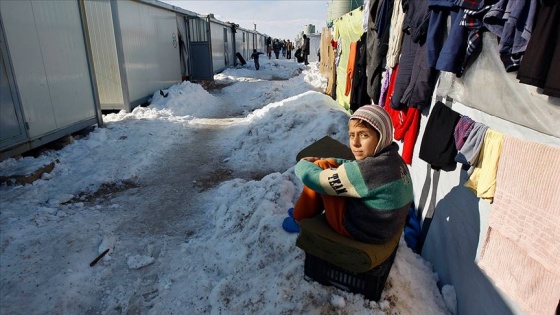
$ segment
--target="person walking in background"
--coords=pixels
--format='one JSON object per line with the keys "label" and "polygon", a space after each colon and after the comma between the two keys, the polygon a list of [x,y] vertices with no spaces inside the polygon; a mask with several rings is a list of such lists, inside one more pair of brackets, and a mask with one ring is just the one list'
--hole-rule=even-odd
{"label": "person walking in background", "polygon": [[291,57],[292,51],[294,47],[292,42],[288,39],[286,43],[286,51],[287,59],[291,59]]}
{"label": "person walking in background", "polygon": [[263,54],[265,53],[259,52],[258,53],[256,49],[253,49],[253,53],[252,53],[251,57],[254,61],[256,71],[257,69],[258,71],[260,67],[259,60],[259,55]]}
{"label": "person walking in background", "polygon": [[268,37],[266,41],[267,47],[267,55],[269,59],[271,59],[272,47],[272,38],[270,37]]}
{"label": "person walking in background", "polygon": [[273,46],[273,49],[276,59],[279,59],[280,49],[281,49],[280,45],[280,41],[278,39],[274,39],[272,46]]}
{"label": "person walking in background", "polygon": [[308,60],[308,56],[310,53],[310,39],[305,35],[307,34],[303,34],[303,43],[302,52],[304,60],[304,64],[307,65],[309,64]]}
{"label": "person walking in background", "polygon": [[281,49],[283,58],[284,57],[286,57],[286,42],[284,39],[281,43]]}

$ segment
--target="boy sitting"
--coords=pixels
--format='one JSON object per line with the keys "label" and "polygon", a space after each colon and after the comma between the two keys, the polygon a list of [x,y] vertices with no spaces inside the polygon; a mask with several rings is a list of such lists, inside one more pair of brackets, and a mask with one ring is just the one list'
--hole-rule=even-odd
{"label": "boy sitting", "polygon": [[356,161],[332,158],[306,157],[298,162],[295,168],[296,176],[301,179],[304,185],[302,193],[294,208],[289,210],[289,216],[283,221],[283,228],[289,232],[299,232],[298,221],[318,215],[324,211],[328,223],[339,234],[362,242],[379,244],[386,242],[402,231],[409,208],[413,199],[413,187],[408,168],[398,152],[398,146],[393,140],[393,128],[391,119],[382,107],[371,105],[365,105],[356,110],[349,120],[349,144]]}

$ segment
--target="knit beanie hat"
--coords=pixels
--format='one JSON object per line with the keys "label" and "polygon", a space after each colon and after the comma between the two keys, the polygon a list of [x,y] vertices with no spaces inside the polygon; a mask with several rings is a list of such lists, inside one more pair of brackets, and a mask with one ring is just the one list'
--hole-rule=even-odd
{"label": "knit beanie hat", "polygon": [[374,129],[378,131],[379,135],[379,141],[375,150],[374,155],[375,155],[388,146],[393,142],[393,128],[392,121],[389,115],[382,107],[374,105],[364,105],[359,108],[350,116],[350,120],[355,119],[359,119],[364,121],[370,124]]}

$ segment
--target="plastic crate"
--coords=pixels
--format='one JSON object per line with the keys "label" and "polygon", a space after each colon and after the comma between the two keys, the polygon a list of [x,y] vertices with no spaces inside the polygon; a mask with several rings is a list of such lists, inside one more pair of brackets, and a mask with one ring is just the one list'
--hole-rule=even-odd
{"label": "plastic crate", "polygon": [[305,257],[304,271],[306,280],[313,280],[324,285],[332,285],[342,290],[354,293],[363,294],[366,299],[378,302],[381,297],[384,287],[397,252],[397,247],[386,261],[367,272],[363,273],[357,273],[346,270],[310,254],[306,252]]}

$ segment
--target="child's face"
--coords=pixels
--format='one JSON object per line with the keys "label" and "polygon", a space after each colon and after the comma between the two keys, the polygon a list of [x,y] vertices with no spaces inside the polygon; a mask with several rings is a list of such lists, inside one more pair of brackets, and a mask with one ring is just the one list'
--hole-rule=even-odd
{"label": "child's face", "polygon": [[379,141],[379,136],[377,132],[371,128],[366,126],[366,123],[362,123],[358,120],[350,120],[349,125],[349,137],[350,147],[356,160],[362,160],[369,157],[373,156],[376,148]]}

